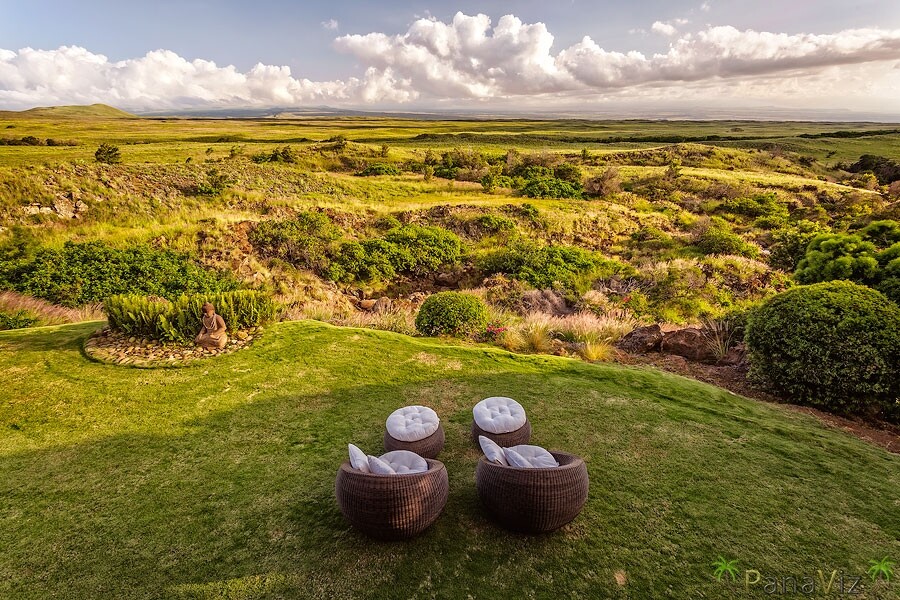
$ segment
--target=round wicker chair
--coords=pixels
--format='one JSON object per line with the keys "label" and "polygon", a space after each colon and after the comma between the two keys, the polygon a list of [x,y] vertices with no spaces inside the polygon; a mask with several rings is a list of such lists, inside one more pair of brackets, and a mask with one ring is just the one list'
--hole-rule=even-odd
{"label": "round wicker chair", "polygon": [[398,475],[382,475],[363,472],[353,469],[348,461],[343,462],[338,472],[335,484],[337,503],[342,513],[352,525],[367,535],[381,539],[403,539],[413,537],[428,528],[439,516],[447,502],[449,489],[447,469],[440,461],[426,459],[429,468],[427,472]]}
{"label": "round wicker chair", "polygon": [[585,463],[580,457],[562,452],[551,452],[561,466],[553,468],[517,468],[490,462],[483,456],[479,461],[475,472],[476,486],[480,498],[487,511],[504,527],[511,530],[530,533],[539,533],[553,531],[572,521],[580,512],[588,497],[589,480]]}
{"label": "round wicker chair", "polygon": [[409,442],[398,440],[391,436],[389,432],[385,430],[383,441],[385,451],[405,450],[413,452],[426,459],[433,459],[437,457],[443,448],[445,441],[445,433],[442,425],[438,425],[438,429],[428,437],[413,442]]}
{"label": "round wicker chair", "polygon": [[507,447],[524,444],[529,442],[532,429],[530,421],[526,419],[524,425],[518,429],[511,432],[498,434],[485,431],[478,426],[473,418],[471,427],[472,439],[477,447],[479,444],[478,437],[482,435],[490,439],[502,447]]}

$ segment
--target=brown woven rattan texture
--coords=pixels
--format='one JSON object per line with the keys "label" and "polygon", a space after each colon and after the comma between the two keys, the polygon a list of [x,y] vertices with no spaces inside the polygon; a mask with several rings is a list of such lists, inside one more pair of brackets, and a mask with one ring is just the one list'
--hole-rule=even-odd
{"label": "brown woven rattan texture", "polygon": [[424,439],[413,442],[407,442],[395,439],[385,430],[383,441],[385,451],[406,450],[413,452],[424,458],[436,458],[443,448],[445,440],[445,434],[442,425],[439,424],[438,429],[432,434]]}
{"label": "brown woven rattan texture", "polygon": [[525,424],[517,430],[506,433],[498,434],[487,432],[480,428],[473,418],[471,429],[473,441],[478,446],[478,437],[482,435],[490,439],[502,447],[509,447],[522,444],[527,444],[530,439],[532,429],[530,421],[526,420]]}
{"label": "brown woven rattan texture", "polygon": [[551,452],[561,466],[554,468],[540,468],[534,469],[505,466],[490,462],[483,456],[477,464],[475,476],[478,494],[487,511],[505,528],[516,531],[534,533],[553,531],[572,521],[580,512],[588,496],[589,481],[585,463],[580,457],[560,452]]}
{"label": "brown woven rattan texture", "polygon": [[403,539],[413,537],[428,528],[439,516],[447,501],[449,489],[447,470],[442,462],[426,458],[429,467],[427,472],[398,475],[383,475],[366,473],[353,469],[348,461],[344,461],[338,472],[335,484],[337,502],[341,511],[351,524],[367,535],[382,539]]}

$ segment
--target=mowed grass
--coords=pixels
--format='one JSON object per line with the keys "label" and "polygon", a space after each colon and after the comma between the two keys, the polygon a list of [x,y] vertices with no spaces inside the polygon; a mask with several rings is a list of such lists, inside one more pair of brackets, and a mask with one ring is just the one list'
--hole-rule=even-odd
{"label": "mowed grass", "polygon": [[[0,332],[0,598],[752,598],[763,591],[713,579],[711,564],[719,555],[772,576],[812,574],[818,569],[862,575],[871,559],[900,556],[900,458],[787,409],[741,398],[718,388],[660,372],[541,356],[517,356],[495,349],[457,346],[370,330],[342,329],[310,321],[275,325],[250,349],[181,369],[140,370],[90,362],[81,352],[82,341],[99,323]],[[451,496],[441,519],[420,538],[400,543],[373,542],[350,529],[335,505],[333,483],[348,442],[379,455],[384,419],[395,408],[416,402],[434,407],[443,420],[448,440],[441,456],[450,474]],[[533,444],[580,453],[588,463],[592,491],[581,517],[560,531],[546,536],[513,535],[495,527],[480,508],[472,480],[478,453],[468,437],[472,405],[485,396],[503,394],[522,401],[534,426]],[[880,584],[879,598],[896,597],[898,583]]]}

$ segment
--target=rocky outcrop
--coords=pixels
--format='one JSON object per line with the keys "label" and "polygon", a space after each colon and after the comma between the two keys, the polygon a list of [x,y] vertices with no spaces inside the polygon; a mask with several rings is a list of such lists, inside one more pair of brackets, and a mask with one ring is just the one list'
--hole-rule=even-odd
{"label": "rocky outcrop", "polygon": [[681,356],[689,360],[701,362],[716,362],[717,358],[711,347],[707,335],[699,328],[685,328],[664,334],[660,347],[660,352]]}
{"label": "rocky outcrop", "polygon": [[622,351],[634,354],[640,354],[654,351],[658,351],[665,335],[658,323],[653,325],[637,328],[620,339],[616,347]]}

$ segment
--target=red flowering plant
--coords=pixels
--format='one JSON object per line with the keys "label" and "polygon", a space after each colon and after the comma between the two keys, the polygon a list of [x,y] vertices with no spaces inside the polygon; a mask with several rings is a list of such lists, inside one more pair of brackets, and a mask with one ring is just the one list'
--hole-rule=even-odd
{"label": "red flowering plant", "polygon": [[479,337],[480,341],[489,342],[495,341],[498,337],[508,330],[509,328],[496,321],[490,321]]}

